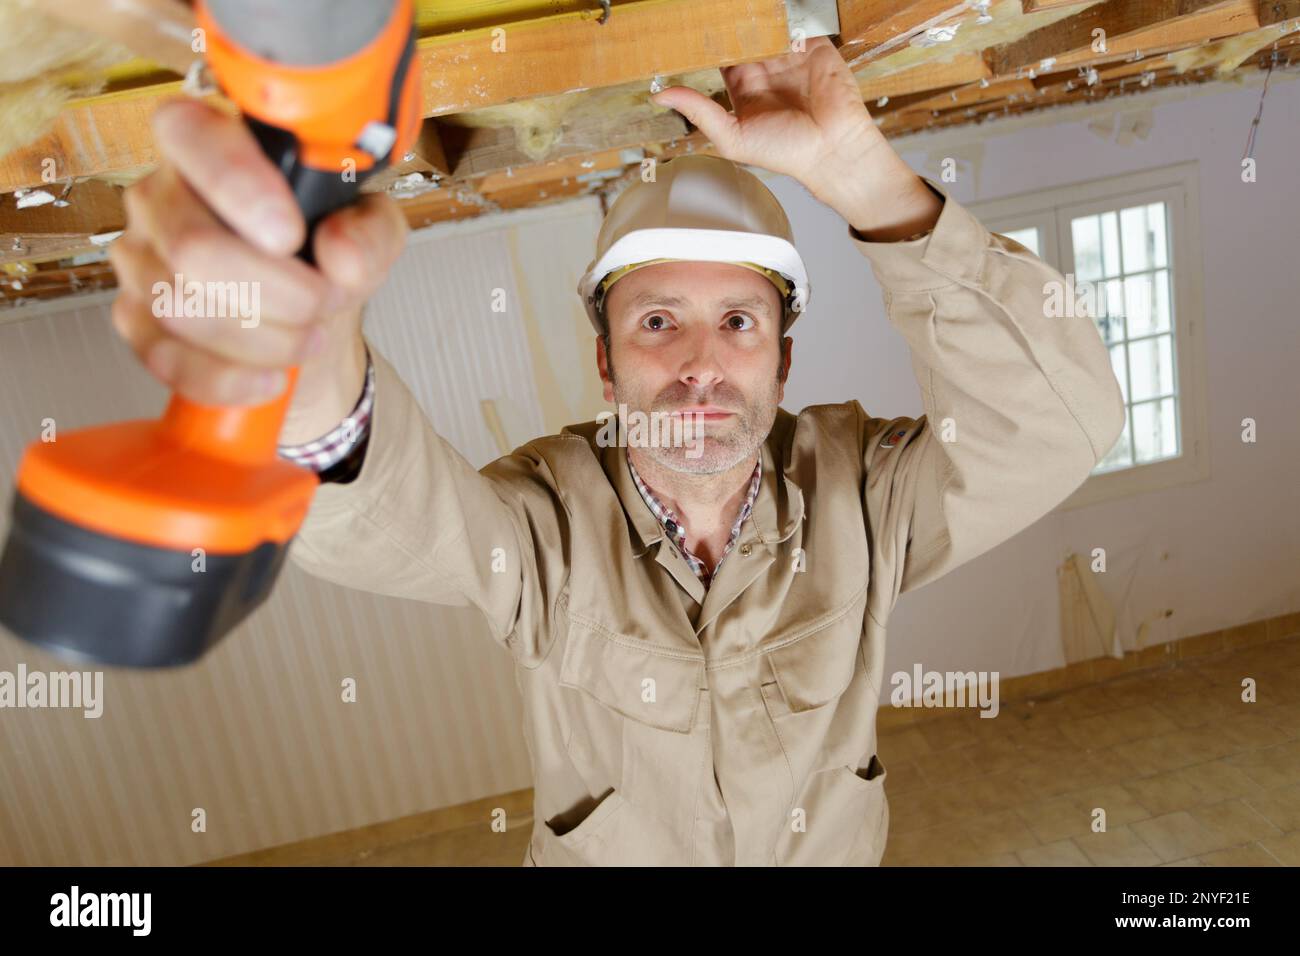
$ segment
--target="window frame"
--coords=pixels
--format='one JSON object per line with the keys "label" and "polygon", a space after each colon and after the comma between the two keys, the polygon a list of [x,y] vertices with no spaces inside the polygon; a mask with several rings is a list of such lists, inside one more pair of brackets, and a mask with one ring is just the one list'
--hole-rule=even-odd
{"label": "window frame", "polygon": [[[1210,473],[1206,376],[1203,327],[1202,254],[1201,250],[1197,162],[1187,162],[965,205],[994,233],[1038,226],[1042,260],[1064,274],[1074,271],[1071,218],[1157,202],[1167,204],[1169,257],[1174,362],[1175,412],[1179,430],[1180,455],[1091,475],[1055,510],[1062,511],[1209,479]],[[1132,417],[1132,403],[1126,403],[1126,414]]]}

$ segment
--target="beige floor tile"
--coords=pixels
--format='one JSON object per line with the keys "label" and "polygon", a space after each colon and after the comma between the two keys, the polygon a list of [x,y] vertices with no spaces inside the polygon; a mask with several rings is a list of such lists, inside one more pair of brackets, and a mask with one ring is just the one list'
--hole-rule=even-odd
{"label": "beige floor tile", "polygon": [[1206,865],[1196,858],[1188,858],[1182,860],[1159,864],[1163,867],[1202,867]]}
{"label": "beige floor tile", "polygon": [[1300,783],[1300,741],[1291,741],[1284,744],[1237,753],[1228,758],[1228,763],[1241,770],[1264,789],[1271,789],[1294,783]]}
{"label": "beige floor tile", "polygon": [[1128,826],[1111,826],[1104,832],[1091,832],[1071,838],[1095,866],[1153,866],[1163,861]]}
{"label": "beige floor tile", "polygon": [[891,797],[927,787],[929,783],[913,761],[899,759],[891,762],[888,766],[887,794]]}
{"label": "beige floor tile", "polygon": [[1142,706],[1110,711],[1088,717],[1063,722],[1060,729],[1063,735],[1080,746],[1095,749],[1107,748],[1130,740],[1154,736],[1179,730],[1180,726],[1149,703]]}
{"label": "beige floor tile", "polygon": [[979,768],[982,774],[997,774],[1006,770],[1020,768],[1025,757],[1012,740],[1004,737],[979,742],[964,749],[967,755]]}
{"label": "beige floor tile", "polygon": [[1158,677],[1166,671],[1153,673],[1143,673],[1119,679],[1108,684],[1109,692],[1121,709],[1146,706],[1167,694],[1166,686]]}
{"label": "beige floor tile", "polygon": [[1024,790],[1019,781],[1017,770],[1010,770],[997,773],[992,773],[964,782],[962,792],[971,809],[972,814],[986,814],[995,813],[1014,808],[1037,799],[1034,795]]}
{"label": "beige floor tile", "polygon": [[890,832],[904,833],[924,830],[955,821],[978,811],[970,805],[961,791],[953,788],[943,787],[914,791],[896,798],[890,797]]}
{"label": "beige floor tile", "polygon": [[882,865],[911,866],[948,866],[972,864],[979,858],[979,854],[960,825],[950,824],[910,833],[890,834],[882,861]]}
{"label": "beige floor tile", "polygon": [[1201,801],[1201,791],[1179,771],[1172,771],[1127,781],[1122,785],[1137,802],[1148,809],[1152,815],[1159,816],[1197,806]]}
{"label": "beige floor tile", "polygon": [[1132,824],[1132,829],[1166,862],[1192,856],[1200,856],[1207,853],[1279,835],[1281,831],[1240,800],[1231,800],[1186,811],[1179,811]]}
{"label": "beige floor tile", "polygon": [[1187,811],[1178,811],[1131,824],[1132,829],[1163,861],[1167,862],[1200,855],[1223,847],[1216,840],[1215,834],[1207,828]]}
{"label": "beige floor tile", "polygon": [[912,760],[919,756],[930,752],[930,748],[925,738],[920,733],[913,724],[906,729],[892,729],[880,732],[878,740],[878,749],[881,755],[880,759],[888,765],[888,761],[891,757],[896,760]]}
{"label": "beige floor tile", "polygon": [[1091,861],[1071,839],[1064,839],[1042,846],[1018,851],[1017,855],[1025,866],[1037,867],[1044,866],[1092,866]]}
{"label": "beige floor tile", "polygon": [[1236,745],[1236,752],[1270,746],[1287,742],[1295,736],[1272,717],[1270,711],[1278,708],[1272,708],[1255,713],[1233,715],[1220,722],[1219,726],[1227,737]]}
{"label": "beige floor tile", "polygon": [[1158,688],[1162,697],[1170,695],[1181,695],[1195,693],[1203,697],[1211,685],[1204,675],[1185,665],[1182,665],[1152,673],[1148,679],[1152,685]]}
{"label": "beige floor tile", "polygon": [[980,861],[971,865],[995,867],[1021,867],[1024,865],[1018,857],[1013,853],[1004,853]]}
{"label": "beige floor tile", "polygon": [[1262,848],[1274,857],[1282,866],[1300,867],[1300,831],[1294,831],[1283,836],[1260,841]]}
{"label": "beige floor tile", "polygon": [[1061,796],[1047,799],[1017,808],[1016,812],[1033,835],[1044,845],[1062,840],[1071,836],[1088,832],[1091,826],[1091,814],[1078,806],[1067,797]]}
{"label": "beige floor tile", "polygon": [[[926,741],[933,752],[943,752],[956,747],[964,747],[975,743],[977,739],[976,732],[972,726],[973,721],[963,716],[955,716],[945,718],[926,720],[917,724],[915,729]],[[987,718],[984,720],[996,723],[996,718]]]}
{"label": "beige floor tile", "polygon": [[1190,814],[1214,834],[1219,849],[1282,835],[1282,830],[1239,798],[1219,802],[1190,810]]}
{"label": "beige floor tile", "polygon": [[1282,864],[1259,844],[1253,843],[1205,854],[1198,858],[1206,866],[1267,866],[1276,867]]}
{"label": "beige floor tile", "polygon": [[979,766],[962,747],[950,747],[943,750],[917,755],[912,758],[911,762],[931,786],[941,786],[977,776],[983,772]]}
{"label": "beige floor tile", "polygon": [[1269,715],[1275,725],[1286,733],[1289,739],[1293,740],[1300,737],[1300,703],[1290,703],[1281,705],[1270,710]]}
{"label": "beige floor tile", "polygon": [[1107,828],[1113,829],[1119,826],[1151,817],[1153,813],[1120,784],[1105,784],[1065,794],[1065,799],[1069,800],[1076,808],[1089,815],[1097,808],[1104,810]]}
{"label": "beige floor tile", "polygon": [[987,860],[1000,855],[1011,854],[1018,850],[1040,845],[1040,840],[1030,831],[1022,817],[1013,810],[979,816],[963,822],[963,828],[983,860]]}
{"label": "beige floor tile", "polygon": [[1227,703],[1209,698],[1203,691],[1185,693],[1178,693],[1155,700],[1153,706],[1181,728],[1191,728],[1198,727],[1224,719],[1232,713],[1232,709]]}
{"label": "beige floor tile", "polygon": [[1198,728],[1185,729],[1153,737],[1139,739],[1116,745],[1115,750],[1128,759],[1145,775],[1177,769],[1236,753],[1237,749],[1222,732],[1209,725]]}
{"label": "beige floor tile", "polygon": [[1245,803],[1283,832],[1300,831],[1300,783],[1265,791],[1261,790],[1243,797]]}
{"label": "beige floor tile", "polygon": [[1102,683],[1065,692],[1058,698],[1058,705],[1065,719],[1077,719],[1121,709],[1122,705],[1111,691],[1112,683]]}
{"label": "beige floor tile", "polygon": [[1210,803],[1215,803],[1235,797],[1240,797],[1261,792],[1259,785],[1239,767],[1230,762],[1230,758],[1226,757],[1173,771],[1174,776],[1188,783],[1197,791],[1193,801],[1184,805],[1182,810]]}

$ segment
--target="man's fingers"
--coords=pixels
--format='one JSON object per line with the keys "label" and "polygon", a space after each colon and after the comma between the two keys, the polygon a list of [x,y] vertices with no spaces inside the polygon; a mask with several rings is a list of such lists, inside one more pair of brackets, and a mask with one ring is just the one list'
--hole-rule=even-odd
{"label": "man's fingers", "polygon": [[249,242],[273,255],[289,255],[297,251],[304,240],[306,225],[285,179],[266,156],[244,122],[195,100],[181,99],[166,103],[154,113],[153,125],[159,149],[216,215]]}
{"label": "man's fingers", "polygon": [[657,105],[671,108],[679,112],[725,154],[733,142],[737,123],[736,117],[710,98],[689,87],[676,86],[668,88],[652,96],[652,101]]}
{"label": "man's fingers", "polygon": [[115,299],[111,312],[114,326],[156,378],[176,392],[200,404],[224,406],[260,404],[270,400],[282,392],[287,380],[283,371],[236,364],[190,344],[172,334],[150,313],[150,305],[123,291]]}
{"label": "man's fingers", "polygon": [[314,251],[318,267],[331,282],[359,299],[367,298],[383,280],[405,246],[409,228],[398,204],[389,195],[377,193],[364,195],[358,202],[333,214],[320,223],[316,231]]}
{"label": "man's fingers", "polygon": [[212,215],[174,168],[165,166],[126,192],[126,207],[131,227],[146,237],[171,272],[180,275],[182,284],[194,281],[218,291],[234,282],[236,291],[248,301],[256,294],[260,311],[278,323],[305,324],[318,315],[330,294],[329,283],[315,270],[293,257],[267,257],[229,230]]}
{"label": "man's fingers", "polygon": [[[137,301],[143,302],[152,319],[176,336],[217,356],[248,365],[270,368],[283,368],[301,361],[314,336],[319,339],[318,322],[290,325],[262,319],[257,285],[241,289],[239,283],[230,283],[219,290],[209,283],[192,287],[200,300],[198,309],[187,309],[187,279],[178,286],[172,272],[148,244],[129,234],[110,247],[110,257],[121,288],[130,290]],[[215,292],[209,304],[208,291]]]}

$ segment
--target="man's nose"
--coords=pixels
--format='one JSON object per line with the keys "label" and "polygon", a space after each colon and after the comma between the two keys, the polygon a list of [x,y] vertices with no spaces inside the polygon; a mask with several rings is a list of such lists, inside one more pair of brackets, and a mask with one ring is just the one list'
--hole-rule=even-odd
{"label": "man's nose", "polygon": [[723,380],[723,374],[712,337],[707,334],[695,334],[688,344],[688,354],[680,370],[679,377],[682,382],[700,389],[710,388]]}

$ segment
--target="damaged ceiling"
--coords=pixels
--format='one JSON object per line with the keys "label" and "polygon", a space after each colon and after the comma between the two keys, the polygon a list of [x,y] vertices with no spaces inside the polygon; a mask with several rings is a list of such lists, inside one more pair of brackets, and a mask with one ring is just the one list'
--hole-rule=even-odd
{"label": "damaged ceiling", "polygon": [[[708,143],[675,112],[657,107],[647,98],[656,85],[686,84],[726,102],[718,67],[788,53],[792,36],[830,34],[857,76],[864,100],[884,134],[894,137],[1167,87],[1292,70],[1300,59],[1300,0],[621,0],[417,0],[426,121],[417,148],[366,187],[388,190],[401,202],[412,228],[617,189],[639,170],[642,159],[710,149]],[[185,91],[227,105],[194,67],[191,10],[182,0],[0,0],[0,307],[113,286],[103,249],[124,226],[121,191],[156,163],[148,121],[158,102]]]}

